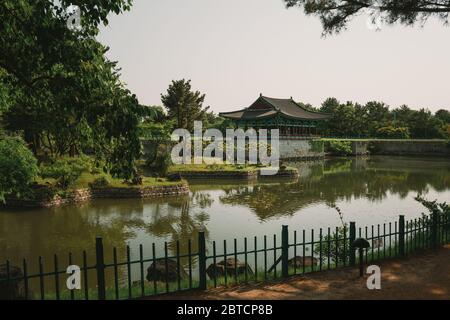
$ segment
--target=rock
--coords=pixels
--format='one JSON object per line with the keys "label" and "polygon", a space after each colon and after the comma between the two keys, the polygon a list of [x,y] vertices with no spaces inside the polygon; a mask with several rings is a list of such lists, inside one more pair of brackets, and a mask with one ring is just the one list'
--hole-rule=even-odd
{"label": "rock", "polygon": [[[147,274],[146,279],[149,281],[166,281],[166,264],[165,259],[161,259],[151,264],[147,270]],[[171,282],[172,281],[177,281],[178,277],[177,270],[177,262],[171,259],[167,259],[167,280]],[[186,272],[180,264],[180,279],[186,278],[188,276]]]}
{"label": "rock", "polygon": [[0,300],[13,300],[24,299],[25,296],[24,291],[24,286],[23,275],[22,270],[18,267],[10,266],[9,278],[10,280],[8,284],[7,280],[8,278],[7,273],[7,269],[6,264],[2,264],[4,265],[0,265]]}
{"label": "rock", "polygon": [[234,276],[236,269],[238,275],[245,274],[246,269],[248,275],[253,275],[253,272],[249,265],[242,262],[233,258],[228,258],[227,261],[223,260],[215,264],[217,265],[212,264],[207,268],[206,272],[212,280],[216,274],[216,277],[221,277],[225,275],[225,269],[228,276]]}
{"label": "rock", "polygon": [[302,267],[304,262],[305,267],[310,267],[314,265],[317,265],[319,261],[317,258],[309,256],[305,257],[297,256],[288,261],[288,266],[292,268],[294,268],[294,264],[297,268]]}

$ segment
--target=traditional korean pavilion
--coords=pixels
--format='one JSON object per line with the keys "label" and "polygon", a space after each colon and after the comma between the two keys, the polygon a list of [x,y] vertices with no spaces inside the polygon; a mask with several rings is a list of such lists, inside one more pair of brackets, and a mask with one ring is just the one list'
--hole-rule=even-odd
{"label": "traditional korean pavilion", "polygon": [[233,120],[237,127],[245,129],[252,128],[257,130],[261,128],[268,129],[274,129],[278,128],[280,131],[280,135],[287,136],[311,136],[318,135],[317,124],[321,121],[329,119],[330,115],[309,110],[297,103],[292,99],[283,99],[271,98],[261,95],[256,101],[248,107],[237,111],[220,113],[220,116]]}

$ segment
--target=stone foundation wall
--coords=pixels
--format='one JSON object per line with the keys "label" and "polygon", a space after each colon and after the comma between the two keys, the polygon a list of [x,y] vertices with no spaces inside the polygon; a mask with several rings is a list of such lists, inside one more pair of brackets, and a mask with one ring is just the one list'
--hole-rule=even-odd
{"label": "stone foundation wall", "polygon": [[181,178],[192,179],[248,179],[256,179],[258,176],[258,171],[228,171],[206,172],[208,171],[202,172],[197,171],[189,172],[180,172]]}
{"label": "stone foundation wall", "polygon": [[287,169],[282,171],[280,170],[274,175],[263,175],[259,173],[258,177],[263,179],[268,178],[293,178],[291,179],[298,178],[299,176],[299,171],[296,169]]}
{"label": "stone foundation wall", "polygon": [[450,156],[450,147],[445,140],[379,140],[375,140],[371,142],[373,146],[372,154],[387,155],[409,155],[432,156]]}
{"label": "stone foundation wall", "polygon": [[122,198],[147,198],[167,196],[185,195],[189,193],[189,186],[185,183],[181,183],[173,186],[163,186],[141,187],[119,188],[79,189],[69,192],[63,197],[59,195],[55,195],[52,199],[46,199],[20,200],[13,198],[7,198],[5,206],[9,207],[28,208],[47,208],[61,205],[82,203],[94,199],[102,198],[104,199],[108,198],[113,199]]}
{"label": "stone foundation wall", "polygon": [[450,147],[445,140],[393,140],[374,139],[372,140],[345,140],[350,141],[352,148],[352,155],[365,155],[367,154],[378,155],[418,156],[450,156]]}
{"label": "stone foundation wall", "polygon": [[160,186],[137,188],[110,188],[92,189],[93,198],[146,198],[178,195],[185,194],[189,193],[189,188],[187,184],[182,184],[174,186]]}
{"label": "stone foundation wall", "polygon": [[325,156],[323,150],[314,150],[313,143],[318,140],[309,139],[305,140],[305,139],[294,138],[290,139],[284,138],[280,138],[279,144],[280,150],[280,160],[309,160],[321,158]]}
{"label": "stone foundation wall", "polygon": [[351,145],[352,149],[352,154],[355,155],[365,155],[369,154],[369,142],[367,141],[352,141]]}

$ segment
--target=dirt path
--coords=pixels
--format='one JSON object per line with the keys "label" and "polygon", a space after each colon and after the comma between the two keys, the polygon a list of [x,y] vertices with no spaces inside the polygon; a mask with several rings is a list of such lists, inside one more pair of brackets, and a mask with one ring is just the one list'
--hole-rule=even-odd
{"label": "dirt path", "polygon": [[366,280],[358,278],[358,270],[348,268],[335,271],[326,271],[305,276],[292,278],[287,281],[209,290],[205,292],[196,291],[191,293],[174,294],[158,297],[158,299],[295,299],[450,299],[450,245],[438,250],[417,254],[404,259],[395,259],[378,263],[382,271],[381,290],[368,290],[366,286]]}

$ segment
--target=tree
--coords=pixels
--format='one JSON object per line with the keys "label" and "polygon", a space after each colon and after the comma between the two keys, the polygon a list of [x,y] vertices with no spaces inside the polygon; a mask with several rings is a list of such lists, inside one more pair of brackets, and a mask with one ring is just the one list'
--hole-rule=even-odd
{"label": "tree", "polygon": [[320,109],[321,112],[327,113],[331,114],[331,118],[326,122],[326,126],[325,130],[328,135],[339,136],[351,136],[355,135],[354,126],[356,117],[355,116],[355,109],[352,102],[348,102],[345,104],[341,104],[337,99],[333,98],[329,98],[325,100]]}
{"label": "tree", "polygon": [[386,127],[380,127],[377,131],[376,136],[380,138],[395,139],[409,139],[410,137],[409,128],[405,127],[396,127],[388,126]]}
{"label": "tree", "polygon": [[399,108],[394,110],[393,113],[395,113],[398,126],[405,127],[409,128],[410,133],[412,138],[446,138],[446,126],[443,121],[434,116],[429,110],[423,108],[417,111],[410,109],[408,106],[404,105]]}
{"label": "tree", "polygon": [[309,0],[284,0],[288,8],[291,7],[302,7],[306,14],[318,16],[322,23],[324,34],[337,33],[346,28],[347,23],[354,17],[363,11],[368,11],[381,17],[383,22],[389,24],[393,24],[399,22],[405,25],[412,25],[419,21],[423,23],[431,16],[436,17],[441,20],[444,24],[448,22],[448,17],[450,10],[450,0],[435,0],[431,1],[423,0],[323,0],[319,1]]}
{"label": "tree", "polygon": [[177,128],[183,128],[192,131],[194,126],[194,121],[201,121],[205,119],[209,107],[203,108],[203,103],[206,96],[198,91],[192,91],[191,84],[191,80],[181,79],[183,80],[172,81],[165,95],[161,93],[161,100],[168,113],[168,118],[174,119],[176,122]]}
{"label": "tree", "polygon": [[5,195],[14,195],[18,197],[23,197],[29,190],[30,183],[34,181],[38,173],[37,160],[21,138],[17,137],[3,137],[0,141],[0,201],[5,201]]}
{"label": "tree", "polygon": [[366,115],[363,119],[359,118],[359,119],[364,121],[363,126],[368,126],[367,130],[369,136],[376,136],[377,130],[386,125],[390,121],[391,117],[389,109],[387,105],[382,102],[371,101],[367,103],[364,107]]}
{"label": "tree", "polygon": [[450,111],[443,109],[439,109],[435,114],[436,117],[442,121],[447,124],[450,124]]}
{"label": "tree", "polygon": [[[130,8],[131,0],[95,1],[73,1],[27,0],[19,1],[4,0],[0,4],[0,80],[5,83],[6,93],[0,92],[2,96],[7,96],[8,104],[1,104],[2,122],[7,131],[21,133],[36,155],[41,152],[54,157],[68,154],[72,156],[86,152],[93,153],[96,157],[106,159],[115,173],[127,178],[134,172],[133,162],[140,154],[138,127],[144,113],[135,96],[121,84],[118,64],[107,59],[105,55],[108,49],[95,40],[100,23],[108,24],[107,15],[112,12],[118,14]],[[70,30],[66,24],[67,17],[66,10],[69,4],[79,5],[81,12],[81,30]]]}

